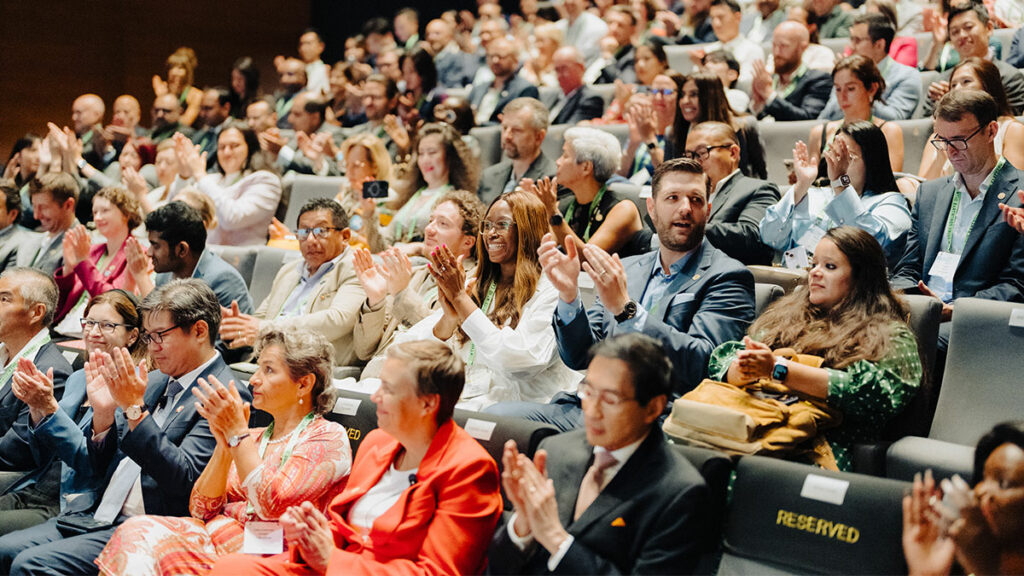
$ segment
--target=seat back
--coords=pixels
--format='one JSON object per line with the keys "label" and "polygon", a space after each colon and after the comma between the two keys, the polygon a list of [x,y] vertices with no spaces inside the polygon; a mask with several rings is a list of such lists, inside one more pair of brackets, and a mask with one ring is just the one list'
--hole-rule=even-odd
{"label": "seat back", "polygon": [[997,423],[1009,420],[1019,420],[1024,412],[1024,400],[1019,379],[1024,369],[1024,304],[972,298],[963,298],[956,301],[947,356],[934,419],[928,437],[969,446],[974,446],[979,438]]}
{"label": "seat back", "polygon": [[208,245],[208,248],[226,262],[235,268],[245,281],[248,288],[251,284],[255,274],[255,263],[259,246],[232,246]]}
{"label": "seat back", "polygon": [[469,134],[474,137],[478,141],[480,148],[480,158],[481,166],[485,168],[494,165],[501,161],[502,157],[502,152],[500,143],[501,135],[501,126],[485,126],[472,128]]}
{"label": "seat back", "polygon": [[296,228],[299,214],[301,209],[309,200],[317,198],[333,198],[337,195],[344,180],[344,177],[333,176],[333,177],[302,174],[296,174],[293,182],[283,223],[290,229]]}
{"label": "seat back", "polygon": [[669,68],[684,75],[688,74],[695,68],[690,56],[693,51],[706,48],[707,44],[693,44],[691,45],[668,45],[664,47],[668,62]]}
{"label": "seat back", "polygon": [[749,455],[739,460],[726,520],[723,555],[718,574],[901,574],[906,572],[901,543],[902,519],[901,500],[909,485],[904,482],[856,474],[825,471],[808,465]]}
{"label": "seat back", "polygon": [[361,442],[367,434],[377,427],[376,405],[370,399],[370,395],[336,388],[337,394],[337,400],[333,409],[323,416],[329,420],[343,425],[347,431],[352,452],[354,457]]}
{"label": "seat back", "polygon": [[[729,482],[735,467],[733,459],[727,454],[713,450],[673,443],[674,449],[685,457],[701,474],[708,488],[711,502],[711,512],[710,519],[713,523],[705,529],[715,535],[715,542],[719,541],[724,518],[729,488]],[[718,550],[715,550],[702,558],[694,574],[713,574],[719,558]]]}
{"label": "seat back", "polygon": [[804,121],[776,122],[763,122],[759,124],[759,130],[765,145],[768,180],[777,184],[784,191],[789,188],[788,179],[788,172],[785,167],[784,161],[792,158],[792,153],[796,140],[808,142],[810,132],[813,127],[824,122],[819,120],[808,120]]}
{"label": "seat back", "polygon": [[916,175],[920,166],[921,156],[931,134],[933,122],[931,118],[919,118],[921,119],[903,120],[895,122],[903,129],[904,155],[903,172]]}
{"label": "seat back", "polygon": [[640,214],[641,220],[644,226],[647,226],[648,214],[646,199],[642,195],[644,189],[640,186],[626,182],[616,182],[608,185],[608,189],[615,192],[625,199],[632,201],[637,208]]}
{"label": "seat back", "polygon": [[767,307],[783,296],[784,292],[783,288],[775,284],[761,283],[755,282],[755,317],[759,317]]}
{"label": "seat back", "polygon": [[269,294],[276,275],[283,265],[302,257],[299,251],[264,246],[259,248],[255,255],[251,282],[249,282],[249,290],[254,306],[258,307]]}
{"label": "seat back", "polygon": [[789,294],[794,290],[803,282],[807,275],[806,270],[793,270],[780,267],[757,265],[749,265],[748,268],[752,273],[754,277],[755,283],[774,284],[782,287],[785,294]]}
{"label": "seat back", "polygon": [[[931,84],[939,79],[940,73],[933,70],[931,71],[921,71],[921,97],[919,101],[918,106],[911,117],[913,119],[919,119],[924,117],[924,107],[928,100],[928,89]],[[918,54],[922,54],[920,50]],[[927,55],[927,52],[922,53]]]}
{"label": "seat back", "polygon": [[924,372],[918,392],[903,412],[891,421],[883,434],[883,438],[893,440],[907,436],[925,436],[930,426],[935,407],[934,372],[939,326],[941,322],[941,304],[937,299],[922,295],[904,295],[903,299],[910,309],[908,325],[916,338]]}
{"label": "seat back", "polygon": [[1006,61],[1009,55],[1014,36],[1018,29],[1019,28],[997,28],[992,31],[991,38],[1001,43],[1001,48],[1000,59]]}

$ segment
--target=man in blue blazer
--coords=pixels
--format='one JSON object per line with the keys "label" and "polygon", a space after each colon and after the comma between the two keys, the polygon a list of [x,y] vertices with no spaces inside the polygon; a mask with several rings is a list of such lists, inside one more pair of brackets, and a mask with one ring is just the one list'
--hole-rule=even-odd
{"label": "man in blue blazer", "polygon": [[500,121],[499,117],[505,105],[514,99],[526,96],[538,99],[539,93],[537,87],[517,74],[518,64],[517,49],[511,41],[503,37],[492,40],[487,48],[487,58],[490,69],[495,78],[492,82],[474,85],[469,95],[469,100],[474,112],[477,126],[494,125]]}
{"label": "man in blue blazer", "polygon": [[939,102],[935,110],[934,141],[944,148],[955,171],[953,175],[922,183],[912,214],[912,221],[905,252],[895,269],[892,280],[893,288],[930,295],[941,300],[943,304],[939,338],[939,349],[946,350],[955,300],[964,296],[1015,302],[1024,301],[1024,238],[1003,221],[998,204],[1022,206],[1016,191],[1024,185],[1024,174],[995,153],[993,144],[998,128],[998,112],[994,99],[986,93],[973,90],[958,90],[947,93]]}
{"label": "man in blue blazer", "polygon": [[[115,350],[114,358],[101,353],[97,360],[110,394],[109,403],[95,405],[87,448],[92,470],[105,470],[104,489],[96,505],[81,511],[74,501],[62,515],[41,525],[0,537],[0,571],[15,574],[82,574],[97,573],[93,562],[118,524],[134,514],[187,515],[191,488],[212,455],[216,442],[205,419],[198,414],[191,390],[197,379],[214,377],[227,384],[234,377],[213,345],[220,321],[220,305],[211,289],[199,280],[175,280],[151,293],[142,303],[144,336],[157,371],[147,372],[143,365],[136,370],[126,349]],[[95,530],[76,535],[69,523],[80,525],[93,522]],[[237,387],[244,400],[252,399],[245,387]]]}
{"label": "man in blue blazer", "polygon": [[[662,163],[655,174],[648,209],[661,245],[657,251],[620,260],[593,246],[586,246],[582,253],[584,269],[593,280],[599,300],[587,310],[583,305],[578,286],[580,266],[575,245],[568,242],[563,255],[552,235],[546,235],[539,250],[541,266],[560,295],[553,320],[560,356],[568,367],[581,370],[587,367],[589,348],[595,343],[616,334],[639,332],[659,340],[672,363],[672,399],[692,390],[706,375],[711,350],[725,341],[742,337],[755,314],[754,277],[746,267],[711,245],[703,235],[709,212],[708,198],[710,183],[698,161],[680,158]],[[558,394],[547,406],[525,403],[498,403],[486,411],[548,422],[566,431],[582,424],[579,397],[574,394]]]}

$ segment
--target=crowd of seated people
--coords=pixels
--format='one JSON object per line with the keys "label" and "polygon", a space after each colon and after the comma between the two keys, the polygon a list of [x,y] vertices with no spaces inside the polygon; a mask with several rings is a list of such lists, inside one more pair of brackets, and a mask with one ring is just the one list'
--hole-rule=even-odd
{"label": "crowd of seated people", "polygon": [[[70,122],[54,119],[12,144],[0,190],[0,574],[688,573],[704,569],[720,543],[706,477],[672,442],[708,447],[705,436],[667,438],[661,427],[678,402],[692,402],[707,381],[743,390],[768,381],[828,413],[833,422],[785,458],[831,470],[860,473],[855,445],[878,443],[944,366],[958,298],[1024,302],[1024,109],[1024,35],[996,31],[1024,23],[1024,11],[1013,1],[898,2],[675,0],[521,2],[519,14],[486,0],[474,10],[450,10],[422,24],[415,8],[367,21],[334,65],[323,62],[328,46],[316,28],[301,32],[294,54],[275,57],[269,83],[252,57],[239,57],[221,79],[196,75],[200,55],[186,46],[173,51],[145,94],[120,94],[110,108],[92,92],[73,99]],[[973,491],[960,485],[961,518],[945,521],[935,503],[948,488],[928,474],[915,481],[904,505],[904,552],[913,573],[1024,573],[1024,461],[1019,424],[1003,423],[977,445]],[[558,431],[538,446],[505,445],[500,457],[481,446],[492,433],[455,422],[467,414]],[[378,429],[363,436],[345,428],[336,388],[370,392]],[[929,297],[938,311],[938,358],[930,365],[905,295]],[[793,269],[798,286],[773,302],[763,300],[767,267]]]}

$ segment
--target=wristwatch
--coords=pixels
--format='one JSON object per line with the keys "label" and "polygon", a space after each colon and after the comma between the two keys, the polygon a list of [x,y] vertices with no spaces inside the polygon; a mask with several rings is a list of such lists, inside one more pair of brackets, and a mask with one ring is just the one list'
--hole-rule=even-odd
{"label": "wristwatch", "polygon": [[635,301],[630,300],[625,305],[622,312],[614,317],[617,323],[620,323],[630,319],[636,316],[639,307]]}
{"label": "wristwatch", "polygon": [[88,165],[87,161],[84,160],[84,158],[80,158],[77,162],[76,164],[79,170],[81,171],[85,170],[86,166]]}
{"label": "wristwatch", "polygon": [[657,141],[652,141],[654,142],[648,142],[647,141],[646,146],[649,151],[653,151],[657,149],[658,145]]}
{"label": "wristwatch", "polygon": [[559,212],[556,212],[550,217],[549,224],[553,227],[561,226],[564,221],[563,215]]}
{"label": "wristwatch", "polygon": [[228,438],[228,443],[229,447],[234,448],[238,446],[244,439],[250,436],[250,434],[247,430],[247,432],[237,435]]}
{"label": "wristwatch", "polygon": [[783,358],[777,358],[772,373],[772,380],[783,384],[788,376],[788,361]]}
{"label": "wristwatch", "polygon": [[851,185],[851,180],[847,174],[843,174],[839,178],[830,181],[831,187],[835,188],[840,187],[845,188]]}
{"label": "wristwatch", "polygon": [[124,411],[126,418],[133,421],[138,420],[142,417],[144,406],[136,405],[132,405],[127,407]]}

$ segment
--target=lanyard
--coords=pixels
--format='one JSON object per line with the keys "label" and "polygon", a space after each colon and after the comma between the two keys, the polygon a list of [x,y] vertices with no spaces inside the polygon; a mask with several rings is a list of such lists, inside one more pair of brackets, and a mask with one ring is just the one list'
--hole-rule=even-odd
{"label": "lanyard", "polygon": [[[489,286],[485,299],[480,309],[486,314],[492,303],[495,295],[497,285],[496,282],[492,281]],[[475,343],[471,343],[469,358],[467,362],[467,366],[471,366],[475,363],[476,349]]]}
{"label": "lanyard", "polygon": [[[428,212],[432,209],[435,202],[439,195],[435,196],[433,200],[414,210],[415,203],[427,188],[425,187],[418,190],[406,203],[398,213],[395,218],[395,240],[399,242],[411,242],[415,236],[416,224],[424,213],[424,209]],[[452,188],[449,183],[441,187],[440,191],[445,191]],[[409,208],[406,217],[402,218],[402,212]]]}
{"label": "lanyard", "polygon": [[[606,190],[606,186],[602,186],[590,204],[588,215],[587,225],[582,237],[584,243],[589,242],[591,234],[591,228],[595,214]],[[574,198],[569,205],[566,211],[565,219],[571,223],[578,204]]]}
{"label": "lanyard", "polygon": [[23,348],[18,354],[11,358],[7,366],[0,377],[0,385],[7,383],[16,369],[18,364],[17,359],[24,357],[28,357],[35,353],[41,347],[50,342],[50,337],[48,332],[37,342],[29,347]]}
{"label": "lanyard", "polygon": [[[953,236],[956,219],[959,209],[962,197],[962,191],[957,187],[955,187],[946,232],[946,251],[953,254]],[[992,172],[986,180],[981,184],[980,188],[987,190],[998,176],[1005,164],[1005,158],[1001,156]],[[977,218],[980,213],[980,209],[974,216],[969,224],[965,238],[965,244],[970,235]]]}
{"label": "lanyard", "polygon": [[[301,434],[316,417],[315,412],[311,412],[306,415],[289,435],[289,439],[282,454],[279,467],[283,465],[290,457],[299,440]],[[271,422],[267,427],[262,435],[258,449],[258,453],[261,463],[270,441],[274,428],[274,422]],[[247,515],[251,516],[256,510],[250,501],[247,505]]]}
{"label": "lanyard", "polygon": [[[801,64],[796,71],[785,88],[781,93],[780,98],[785,99],[795,90],[798,82],[807,71],[806,65]],[[773,90],[778,91],[778,83],[779,77],[774,77],[772,81]]]}

